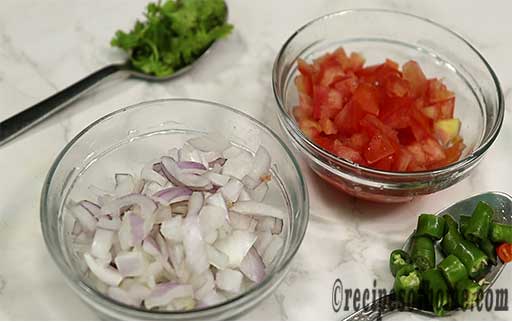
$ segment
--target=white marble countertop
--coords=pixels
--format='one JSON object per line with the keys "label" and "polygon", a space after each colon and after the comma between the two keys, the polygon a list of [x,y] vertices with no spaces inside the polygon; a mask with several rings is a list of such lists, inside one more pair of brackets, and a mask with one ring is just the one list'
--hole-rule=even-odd
{"label": "white marble countertop", "polygon": [[[510,1],[432,1],[364,1],[356,0],[334,1],[271,1],[231,0],[229,4],[231,21],[236,27],[234,33],[191,73],[172,82],[152,84],[132,79],[106,85],[85,96],[67,109],[11,143],[0,148],[0,289],[0,319],[98,319],[95,313],[82,303],[66,284],[46,249],[40,229],[39,206],[41,188],[48,169],[58,153],[71,138],[87,125],[104,114],[139,101],[169,97],[194,97],[217,101],[234,106],[275,127],[275,104],[270,84],[272,63],[282,43],[298,27],[312,18],[337,10],[356,7],[392,8],[425,16],[451,27],[470,39],[489,61],[499,76],[509,104],[512,85],[510,62],[512,51],[510,13],[512,9]],[[380,205],[370,204],[342,195],[328,187],[305,168],[311,199],[311,221],[305,239],[288,275],[282,285],[245,318],[250,319],[338,319],[349,313],[342,308],[337,314],[333,311],[331,301],[332,285],[338,277],[346,288],[371,288],[375,279],[379,288],[391,288],[392,280],[387,268],[387,257],[390,250],[398,247],[414,227],[417,213],[438,209],[456,200],[482,191],[493,190],[512,192],[512,175],[510,171],[512,143],[512,120],[507,115],[501,134],[486,157],[471,177],[445,191],[401,205]],[[116,28],[128,28],[141,13],[146,1],[98,0],[81,1],[49,0],[3,0],[0,5],[0,119],[4,119],[43,99],[102,66],[119,59],[120,54],[109,47],[109,41]],[[511,319],[512,312],[469,312],[454,314],[454,319]],[[498,282],[505,286],[512,286],[512,270],[508,266]],[[391,318],[419,318],[411,315],[396,315]]]}

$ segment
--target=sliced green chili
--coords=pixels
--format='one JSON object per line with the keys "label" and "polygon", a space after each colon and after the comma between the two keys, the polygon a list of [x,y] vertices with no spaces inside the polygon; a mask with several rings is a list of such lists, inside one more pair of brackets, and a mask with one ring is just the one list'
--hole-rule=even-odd
{"label": "sliced green chili", "polygon": [[434,313],[438,316],[444,316],[446,311],[450,310],[452,301],[449,290],[448,286],[441,272],[437,269],[429,269],[422,274],[422,284],[421,288],[426,295],[429,303]]}
{"label": "sliced green chili", "polygon": [[424,236],[432,238],[438,240],[442,238],[444,234],[445,221],[443,217],[437,216],[430,214],[421,214],[418,218],[417,228],[415,235],[418,236]]}
{"label": "sliced green chili", "polygon": [[435,267],[435,253],[433,241],[429,237],[419,236],[415,236],[412,243],[411,252],[411,257],[412,261],[421,271],[425,271],[431,268]]}
{"label": "sliced green chili", "polygon": [[484,239],[480,241],[478,245],[481,250],[487,255],[491,264],[496,265],[497,263],[497,257],[496,248],[494,244],[488,239]]}
{"label": "sliced green chili", "polygon": [[421,283],[421,277],[420,273],[416,270],[414,266],[409,264],[403,267],[397,272],[394,284],[394,291],[398,299],[402,301],[405,304],[409,305],[415,303],[417,299]]}
{"label": "sliced green chili", "polygon": [[464,309],[468,309],[472,307],[483,297],[483,293],[481,285],[470,279],[466,279],[459,281],[456,285],[456,290],[457,302],[460,307]]}
{"label": "sliced green chili", "polygon": [[459,221],[460,227],[460,231],[463,235],[466,230],[468,224],[471,217],[472,216],[460,216]]}
{"label": "sliced green chili", "polygon": [[471,242],[466,240],[456,231],[450,230],[443,239],[441,243],[441,247],[445,255],[453,254],[463,263],[470,277],[476,277],[483,273],[487,267],[488,257],[476,246]]}
{"label": "sliced green chili", "polygon": [[466,269],[464,265],[455,255],[449,255],[441,261],[438,265],[438,269],[440,270],[447,282],[450,287],[454,290],[458,281],[463,280],[468,278],[468,274]]}
{"label": "sliced green chili", "polygon": [[497,223],[491,223],[490,228],[490,238],[492,242],[496,243],[500,243],[504,242],[508,243],[512,243],[512,225],[503,224]]}
{"label": "sliced green chili", "polygon": [[393,276],[396,276],[396,273],[403,267],[407,265],[411,264],[411,260],[409,254],[404,251],[400,249],[397,249],[392,252],[391,251],[389,264],[390,268],[391,273],[392,272]]}
{"label": "sliced green chili", "polygon": [[489,231],[489,226],[493,217],[493,210],[486,202],[480,201],[477,205],[467,225],[463,231],[463,234],[466,239],[477,243],[484,239],[487,239]]}
{"label": "sliced green chili", "polygon": [[446,234],[447,233],[449,229],[454,229],[457,231],[459,227],[458,223],[455,220],[450,214],[446,214],[442,216],[445,222],[445,227],[444,234]]}

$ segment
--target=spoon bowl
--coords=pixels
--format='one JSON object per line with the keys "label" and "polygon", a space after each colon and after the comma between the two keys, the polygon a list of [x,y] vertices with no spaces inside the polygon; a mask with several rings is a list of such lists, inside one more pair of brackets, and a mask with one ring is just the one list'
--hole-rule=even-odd
{"label": "spoon bowl", "polygon": [[[508,224],[512,224],[512,197],[506,193],[500,192],[486,192],[459,201],[437,212],[435,215],[438,216],[449,214],[459,223],[461,215],[471,215],[476,206],[479,201],[484,201],[490,205],[494,210],[494,220],[500,223]],[[379,320],[384,316],[388,315],[401,309],[435,318],[439,318],[433,312],[415,307],[405,307],[392,293],[378,299],[372,303],[348,316],[344,320],[370,321]],[[479,280],[484,293],[493,286],[495,282],[501,274],[506,264],[498,260],[497,265],[492,266],[488,272]],[[409,251],[411,247],[414,231],[407,239],[402,248],[405,251]],[[437,263],[441,262],[442,254],[439,245],[435,246]],[[461,308],[447,312],[447,317],[453,313],[460,310]]]}

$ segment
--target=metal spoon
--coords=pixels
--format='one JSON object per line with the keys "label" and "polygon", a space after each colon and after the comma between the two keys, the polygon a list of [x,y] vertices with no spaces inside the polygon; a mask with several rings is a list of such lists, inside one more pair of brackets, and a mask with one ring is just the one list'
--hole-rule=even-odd
{"label": "metal spoon", "polygon": [[162,77],[145,74],[137,70],[128,62],[120,64],[113,64],[102,68],[73,84],[27,109],[5,120],[0,123],[0,146],[13,139],[64,108],[84,94],[103,82],[117,78],[122,79],[132,77],[154,82],[167,81],[177,77],[191,70],[198,61],[208,54],[216,42],[214,41],[194,62],[180,69],[171,75]]}
{"label": "metal spoon", "polygon": [[[449,213],[458,222],[461,215],[470,215],[473,211],[479,201],[486,201],[495,211],[495,215],[494,219],[501,223],[512,224],[512,197],[505,193],[501,192],[487,192],[485,193],[473,196],[458,202],[438,212],[437,216],[443,215]],[[394,292],[378,299],[361,309],[346,317],[344,320],[369,321],[381,320],[385,316],[400,310],[404,310],[425,315],[434,318],[439,318],[432,312],[413,307],[406,307],[396,299]],[[501,274],[505,266],[500,260],[497,265],[492,267],[490,271],[484,276],[483,290],[484,294],[491,287]],[[412,233],[402,247],[403,250],[409,250],[414,232]],[[436,250],[436,258],[441,259],[439,247],[437,245]]]}

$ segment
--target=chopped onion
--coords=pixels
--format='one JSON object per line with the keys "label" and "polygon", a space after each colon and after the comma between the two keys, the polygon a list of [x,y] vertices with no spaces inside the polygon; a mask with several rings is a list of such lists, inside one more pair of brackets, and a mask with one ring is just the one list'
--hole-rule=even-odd
{"label": "chopped onion", "polygon": [[249,250],[253,245],[258,237],[254,234],[247,231],[239,230],[234,230],[230,235],[223,239],[217,241],[213,246],[228,256],[229,260],[229,267],[239,267],[241,262]]}
{"label": "chopped onion", "polygon": [[109,285],[113,286],[117,286],[122,281],[123,277],[118,271],[111,267],[100,264],[91,254],[85,252],[84,257],[87,265],[93,274],[101,281]]}
{"label": "chopped onion", "polygon": [[170,149],[168,155],[149,162],[141,169],[139,177],[124,172],[115,174],[115,187],[113,192],[90,188],[98,202],[83,200],[68,207],[74,219],[65,227],[71,234],[73,254],[84,258],[79,263],[98,291],[121,303],[151,310],[185,310],[217,304],[247,290],[254,284],[262,281],[270,264],[275,262],[284,244],[281,235],[286,212],[263,202],[269,186],[271,161],[269,153],[261,146],[254,155],[209,135],[192,139],[182,147]]}
{"label": "chopped onion", "polygon": [[236,293],[240,291],[243,275],[239,271],[228,269],[219,270],[216,275],[215,281],[218,288],[232,293]]}
{"label": "chopped onion", "polygon": [[142,253],[139,251],[134,251],[130,252],[123,252],[117,255],[115,259],[115,263],[119,273],[125,277],[130,277],[139,276],[143,275],[146,269],[147,264]]}
{"label": "chopped onion", "polygon": [[220,136],[215,136],[215,138],[206,136],[198,136],[187,141],[191,146],[204,152],[211,152],[209,151],[221,152],[225,150],[230,147],[230,143],[226,140],[218,137]]}
{"label": "chopped onion", "polygon": [[80,204],[77,204],[70,209],[75,218],[80,224],[83,229],[89,232],[93,232],[95,231],[97,222],[95,217],[84,207]]}
{"label": "chopped onion", "polygon": [[229,259],[227,255],[221,252],[214,247],[210,245],[207,245],[207,251],[208,259],[209,263],[218,269],[225,269],[228,267],[229,263]]}
{"label": "chopped onion", "polygon": [[238,155],[232,158],[228,158],[228,159],[224,165],[222,170],[222,174],[231,176],[236,178],[240,180],[249,173],[251,169],[253,156],[249,152],[242,150]]}
{"label": "chopped onion", "polygon": [[265,275],[265,266],[262,259],[254,247],[249,250],[249,251],[240,265],[240,271],[252,281],[256,283],[260,282],[264,279]]}
{"label": "chopped onion", "polygon": [[243,185],[239,180],[235,179],[230,179],[228,183],[223,187],[220,190],[226,202],[233,203],[237,201],[243,188]]}
{"label": "chopped onion", "polygon": [[235,204],[230,210],[236,212],[240,214],[248,215],[261,216],[270,216],[282,219],[284,219],[285,215],[283,211],[277,208],[267,204],[261,202],[251,201],[240,201]]}
{"label": "chopped onion", "polygon": [[95,203],[92,202],[87,200],[83,200],[78,203],[78,204],[84,208],[92,215],[95,217],[100,217],[101,215],[101,207]]}
{"label": "chopped onion", "polygon": [[102,229],[97,229],[95,233],[93,241],[91,247],[91,254],[97,258],[110,258],[110,249],[112,245],[114,235],[114,231]]}
{"label": "chopped onion", "polygon": [[268,185],[266,182],[262,182],[253,190],[248,193],[250,194],[252,199],[259,202],[263,201],[268,191]]}
{"label": "chopped onion", "polygon": [[226,185],[230,179],[230,177],[217,173],[211,171],[206,173],[206,176],[214,186],[219,186],[221,187]]}
{"label": "chopped onion", "polygon": [[268,152],[264,147],[260,146],[257,151],[254,157],[252,167],[248,174],[251,177],[256,180],[260,180],[263,176],[269,173],[270,168],[271,158]]}
{"label": "chopped onion", "polygon": [[182,285],[174,283],[162,283],[157,285],[146,298],[144,301],[144,304],[147,309],[151,309],[158,306],[164,306],[169,304],[173,300],[178,298],[189,297],[193,296],[193,289],[191,285]]}
{"label": "chopped onion", "polygon": [[157,206],[154,201],[150,198],[144,195],[136,193],[132,193],[112,200],[110,203],[105,204],[102,208],[102,212],[106,215],[119,216],[127,210],[133,207],[139,207],[140,211],[143,216],[150,215],[156,210]]}
{"label": "chopped onion", "polygon": [[162,203],[167,205],[172,204],[178,202],[185,201],[189,199],[193,191],[186,187],[171,187],[159,191],[152,196]]}

